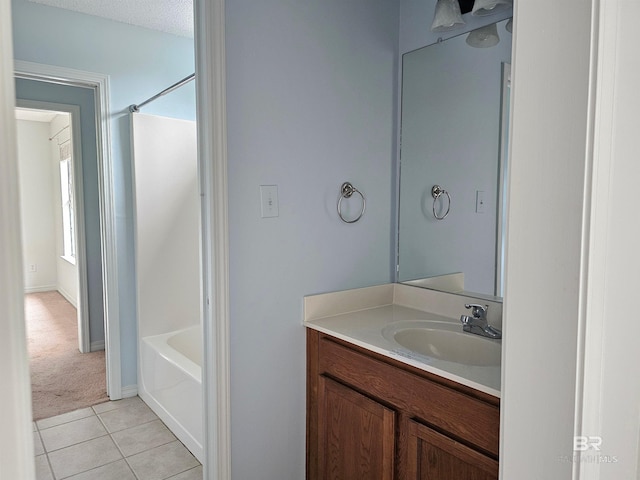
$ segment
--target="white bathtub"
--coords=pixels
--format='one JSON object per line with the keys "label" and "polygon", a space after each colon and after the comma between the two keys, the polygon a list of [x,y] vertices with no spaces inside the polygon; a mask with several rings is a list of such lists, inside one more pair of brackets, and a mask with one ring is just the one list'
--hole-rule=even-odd
{"label": "white bathtub", "polygon": [[203,419],[202,368],[202,328],[198,325],[181,330],[159,335],[144,337],[140,343],[139,386],[139,395],[201,463],[203,462]]}

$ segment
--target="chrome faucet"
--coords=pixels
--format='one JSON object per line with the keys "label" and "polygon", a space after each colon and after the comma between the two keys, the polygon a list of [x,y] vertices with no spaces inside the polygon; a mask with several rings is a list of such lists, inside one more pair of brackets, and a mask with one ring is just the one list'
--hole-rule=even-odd
{"label": "chrome faucet", "polygon": [[483,336],[494,339],[501,339],[502,335],[501,331],[493,327],[488,324],[486,316],[489,305],[469,304],[465,304],[465,309],[471,309],[471,316],[466,315],[462,315],[460,319],[463,326],[463,331]]}

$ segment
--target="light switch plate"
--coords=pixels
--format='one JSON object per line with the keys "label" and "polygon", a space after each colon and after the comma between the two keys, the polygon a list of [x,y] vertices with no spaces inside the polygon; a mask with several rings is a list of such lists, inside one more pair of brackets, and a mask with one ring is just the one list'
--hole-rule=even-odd
{"label": "light switch plate", "polygon": [[477,191],[476,194],[476,213],[485,213],[485,192],[483,191]]}
{"label": "light switch plate", "polygon": [[260,185],[261,211],[261,218],[279,217],[278,198],[278,190],[277,185]]}

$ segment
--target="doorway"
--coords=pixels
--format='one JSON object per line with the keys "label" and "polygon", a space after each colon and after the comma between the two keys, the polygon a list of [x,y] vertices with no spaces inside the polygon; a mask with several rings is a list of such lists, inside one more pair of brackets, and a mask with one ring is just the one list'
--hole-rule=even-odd
{"label": "doorway", "polygon": [[[79,121],[79,106],[22,100],[16,111],[22,218],[22,232],[24,260],[26,328],[28,333],[34,418],[39,419],[60,414],[107,400],[103,340],[91,342],[91,333],[89,329],[82,163]],[[104,338],[104,332],[94,332],[94,338]]]}
{"label": "doorway", "polygon": [[109,152],[110,139],[108,97],[109,86],[108,77],[101,74],[17,61],[15,65],[16,106],[66,112],[71,114],[70,131],[75,133],[71,150],[78,161],[74,163],[72,172],[76,194],[75,201],[78,275],[80,322],[78,339],[80,343],[79,350],[85,352],[105,350],[106,359],[106,389],[109,399],[114,400],[122,398],[119,318],[117,284],[115,219],[112,181],[112,167]]}

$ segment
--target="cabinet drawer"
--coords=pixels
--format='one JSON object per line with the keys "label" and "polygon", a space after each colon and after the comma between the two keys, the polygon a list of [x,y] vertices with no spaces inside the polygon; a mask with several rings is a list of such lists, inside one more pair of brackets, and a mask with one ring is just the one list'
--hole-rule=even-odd
{"label": "cabinet drawer", "polygon": [[327,337],[321,335],[318,347],[318,374],[326,375],[408,415],[464,444],[472,446],[497,459],[499,448],[499,426],[500,416],[498,407],[434,382],[398,367],[370,357],[338,343]]}

